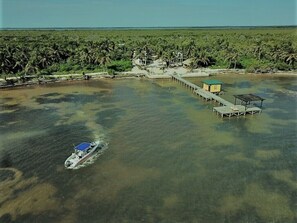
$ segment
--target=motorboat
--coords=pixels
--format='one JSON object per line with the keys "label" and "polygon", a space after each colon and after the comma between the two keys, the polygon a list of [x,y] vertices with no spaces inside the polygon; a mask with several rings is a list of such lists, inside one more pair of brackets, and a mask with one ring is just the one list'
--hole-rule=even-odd
{"label": "motorboat", "polygon": [[104,150],[107,145],[106,143],[100,141],[97,141],[93,142],[83,142],[78,145],[74,147],[74,151],[66,160],[64,164],[66,169],[74,169],[83,164],[88,160],[95,154]]}

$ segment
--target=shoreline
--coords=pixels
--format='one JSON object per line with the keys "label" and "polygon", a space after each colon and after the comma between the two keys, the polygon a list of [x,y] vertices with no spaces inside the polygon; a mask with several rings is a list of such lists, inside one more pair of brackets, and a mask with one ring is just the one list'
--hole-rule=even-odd
{"label": "shoreline", "polygon": [[[264,76],[273,77],[271,76],[280,77],[297,77],[297,71],[278,71],[274,73],[248,73],[244,70],[238,69],[216,69],[202,68],[189,71],[184,68],[169,68],[164,71],[160,72],[155,72],[155,70],[149,68],[145,70],[134,67],[131,71],[121,72],[115,75],[111,75],[106,72],[98,72],[82,74],[65,74],[57,75],[57,74],[46,76],[41,77],[33,76],[25,76],[25,78],[33,78],[20,83],[22,77],[9,77],[5,79],[0,78],[0,90],[4,89],[22,87],[38,85],[52,84],[56,83],[76,81],[81,81],[83,80],[88,81],[102,79],[121,79],[136,78],[159,79],[167,79],[172,77],[168,74],[178,74],[182,77],[187,78],[204,77],[208,77],[219,75],[238,74],[239,75],[244,74]],[[13,84],[8,84],[7,80],[12,81]]]}

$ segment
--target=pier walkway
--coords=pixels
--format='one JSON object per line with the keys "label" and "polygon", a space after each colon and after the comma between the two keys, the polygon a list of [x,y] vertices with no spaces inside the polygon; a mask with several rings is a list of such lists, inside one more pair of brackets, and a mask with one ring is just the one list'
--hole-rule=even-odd
{"label": "pier walkway", "polygon": [[217,95],[207,91],[196,85],[184,79],[178,75],[174,74],[170,74],[171,78],[176,81],[180,83],[191,90],[193,93],[203,98],[204,100],[209,101],[213,101],[217,102],[221,106],[215,107],[213,107],[213,111],[215,112],[222,117],[241,116],[241,115],[252,114],[261,113],[262,109],[258,107],[248,107],[241,105],[236,105],[224,99]]}

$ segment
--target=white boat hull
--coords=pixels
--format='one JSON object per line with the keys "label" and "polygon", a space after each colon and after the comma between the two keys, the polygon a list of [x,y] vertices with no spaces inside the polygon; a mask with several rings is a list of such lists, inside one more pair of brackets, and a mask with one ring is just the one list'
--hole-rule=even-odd
{"label": "white boat hull", "polygon": [[100,151],[103,151],[107,144],[99,141],[97,141],[91,143],[92,147],[90,147],[89,151],[81,156],[80,155],[76,153],[72,153],[66,160],[64,164],[65,168],[68,169],[74,169],[83,164],[87,161],[96,153]]}

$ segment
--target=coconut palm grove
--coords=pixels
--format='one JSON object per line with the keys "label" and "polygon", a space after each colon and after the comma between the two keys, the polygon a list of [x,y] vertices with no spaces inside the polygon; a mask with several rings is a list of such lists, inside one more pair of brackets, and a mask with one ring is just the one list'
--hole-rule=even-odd
{"label": "coconut palm grove", "polygon": [[282,27],[280,28],[197,29],[114,29],[54,30],[2,30],[0,40],[0,73],[1,77],[32,75],[45,75],[105,71],[115,74],[119,72],[131,70],[133,59],[139,59],[145,67],[158,58],[164,62],[164,68],[169,67],[181,66],[185,61],[189,61],[188,68],[193,69],[201,67],[239,69],[244,69],[248,72],[262,73],[295,70],[297,57],[296,27]]}

